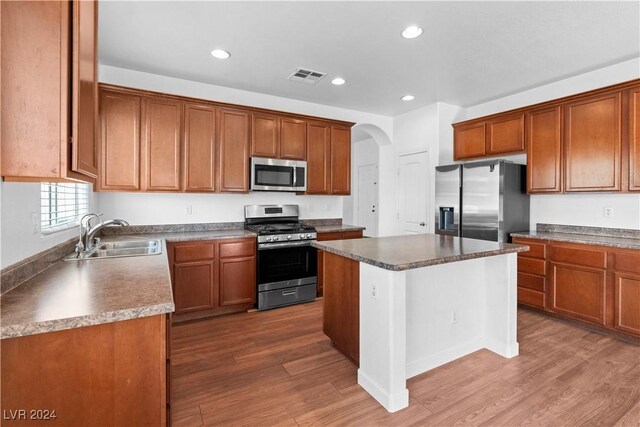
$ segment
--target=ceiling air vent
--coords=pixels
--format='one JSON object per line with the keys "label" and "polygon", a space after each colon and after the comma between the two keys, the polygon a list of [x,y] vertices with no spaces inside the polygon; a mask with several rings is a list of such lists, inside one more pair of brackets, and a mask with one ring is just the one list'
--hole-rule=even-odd
{"label": "ceiling air vent", "polygon": [[307,69],[298,68],[290,75],[288,79],[295,81],[302,82],[308,84],[315,84],[327,75],[323,73]]}

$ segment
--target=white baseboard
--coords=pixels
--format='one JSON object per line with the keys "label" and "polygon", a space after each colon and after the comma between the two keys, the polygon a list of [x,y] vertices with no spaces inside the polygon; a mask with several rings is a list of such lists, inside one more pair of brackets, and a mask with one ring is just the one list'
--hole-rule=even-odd
{"label": "white baseboard", "polygon": [[475,340],[465,343],[428,356],[407,364],[406,371],[407,379],[423,373],[427,371],[450,362],[464,356],[484,348],[482,341],[476,338]]}
{"label": "white baseboard", "polygon": [[389,394],[359,369],[358,370],[358,384],[362,387],[388,411],[392,413],[402,409],[408,407],[409,403],[409,393],[407,388],[399,392],[393,394]]}
{"label": "white baseboard", "polygon": [[495,340],[487,339],[486,338],[484,348],[485,348],[503,357],[508,358],[513,358],[519,354],[519,343],[516,341],[510,344]]}

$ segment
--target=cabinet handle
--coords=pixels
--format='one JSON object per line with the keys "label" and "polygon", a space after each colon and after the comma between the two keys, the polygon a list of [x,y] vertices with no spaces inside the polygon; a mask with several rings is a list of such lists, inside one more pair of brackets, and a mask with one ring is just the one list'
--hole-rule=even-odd
{"label": "cabinet handle", "polygon": [[284,291],[282,292],[282,296],[285,296],[294,295],[298,292],[295,290],[291,291]]}

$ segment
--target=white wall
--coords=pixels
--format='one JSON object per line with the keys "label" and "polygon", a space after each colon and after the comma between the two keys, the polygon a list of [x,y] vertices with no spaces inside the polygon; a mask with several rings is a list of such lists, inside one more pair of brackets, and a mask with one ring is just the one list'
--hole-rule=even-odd
{"label": "white wall", "polygon": [[[358,219],[358,213],[357,208],[359,188],[358,187],[358,170],[360,166],[369,165],[379,165],[379,150],[378,145],[373,138],[368,138],[363,140],[357,141],[352,144],[352,170],[351,174],[352,178],[351,192],[351,196],[345,197],[343,201],[343,222],[354,225],[360,225]],[[372,237],[371,233],[366,235]],[[381,197],[378,194],[378,199]]]}
{"label": "white wall", "polygon": [[[39,232],[40,206],[40,183],[15,183],[1,182],[0,187],[1,201],[1,252],[2,256],[0,263],[3,268],[79,235],[78,227],[45,236]],[[91,192],[89,211],[98,211],[98,204],[96,193]],[[37,215],[38,227],[35,231],[32,222],[32,213]]]}
{"label": "white wall", "polygon": [[[632,195],[592,193],[591,194],[539,195],[531,195],[530,228],[534,229],[537,222],[621,228],[640,228],[640,195]],[[631,60],[545,85],[485,103],[467,108],[461,112],[456,121],[470,119],[546,101],[638,78],[640,77],[640,58]],[[606,206],[614,207],[614,218],[604,218],[602,209]],[[452,150],[452,139],[449,147],[440,147],[446,151]]]}

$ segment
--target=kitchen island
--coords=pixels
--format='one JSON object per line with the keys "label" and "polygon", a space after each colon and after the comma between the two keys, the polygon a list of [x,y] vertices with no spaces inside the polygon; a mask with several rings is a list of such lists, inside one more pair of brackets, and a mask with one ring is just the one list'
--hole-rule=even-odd
{"label": "kitchen island", "polygon": [[332,339],[334,346],[359,365],[358,383],[391,413],[408,406],[409,398],[406,383],[407,379],[483,348],[508,358],[517,356],[516,321],[517,306],[516,283],[517,252],[528,250],[525,246],[430,234],[320,242],[313,242],[314,246],[325,251],[324,273],[325,291],[323,320],[325,333]]}

